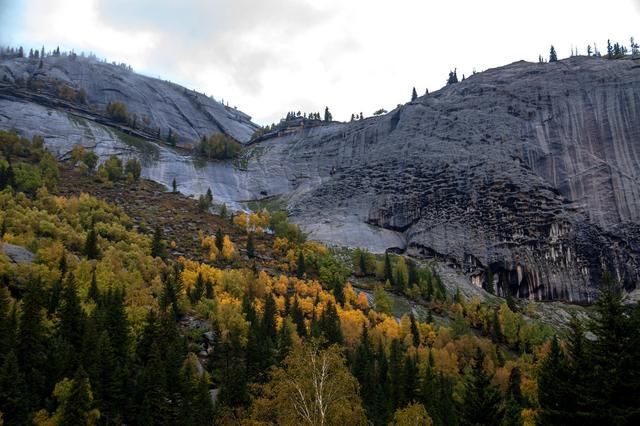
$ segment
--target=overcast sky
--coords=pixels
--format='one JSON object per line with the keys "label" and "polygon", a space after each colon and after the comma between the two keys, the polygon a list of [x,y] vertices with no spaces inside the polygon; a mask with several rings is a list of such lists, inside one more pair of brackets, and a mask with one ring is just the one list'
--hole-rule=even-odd
{"label": "overcast sky", "polygon": [[427,87],[431,92],[443,86],[450,69],[457,68],[459,76],[521,60],[536,61],[539,54],[548,55],[549,45],[554,44],[560,57],[569,56],[572,46],[585,54],[587,44],[595,44],[604,51],[608,37],[628,45],[630,36],[640,39],[640,0],[578,1],[539,0],[535,1],[491,0],[430,1],[426,0],[19,0],[0,0],[0,44],[51,49],[58,45],[64,50],[95,52],[98,56],[132,65],[137,72],[168,79],[224,100],[248,113],[261,125],[276,121],[289,110],[320,111],[329,106],[335,119],[347,120],[352,112],[362,112],[367,116],[380,107],[391,109],[409,99],[413,85],[421,95]]}

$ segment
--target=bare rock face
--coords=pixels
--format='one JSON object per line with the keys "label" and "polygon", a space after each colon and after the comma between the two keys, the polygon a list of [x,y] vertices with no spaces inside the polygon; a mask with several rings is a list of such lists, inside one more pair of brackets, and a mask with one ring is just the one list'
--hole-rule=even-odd
{"label": "bare rock face", "polygon": [[[313,129],[299,135],[263,142],[256,148],[265,153],[256,162],[263,171],[278,158],[287,158],[290,187],[285,196],[292,215],[316,237],[353,246],[362,239],[390,244],[392,238],[380,239],[374,231],[362,235],[364,224],[394,232],[399,239],[396,247],[414,255],[442,259],[465,271],[473,284],[486,286],[490,275],[495,292],[533,299],[559,299],[578,302],[592,301],[603,270],[610,270],[631,290],[636,286],[640,268],[640,60],[610,60],[582,57],[544,65],[520,62],[481,73],[403,106],[386,115],[349,124]],[[330,232],[336,225],[344,228],[339,232]]]}
{"label": "bare rock face", "polygon": [[15,264],[32,263],[34,262],[36,257],[34,253],[20,246],[15,245],[6,243],[0,242],[0,254],[4,254],[10,262]]}
{"label": "bare rock face", "polygon": [[247,142],[257,127],[248,115],[234,108],[227,107],[209,97],[175,84],[135,73],[126,67],[72,55],[46,56],[40,69],[39,59],[19,58],[0,60],[0,97],[6,100],[32,103],[62,109],[107,121],[106,107],[111,101],[125,104],[131,120],[136,119],[128,125],[149,138],[166,139],[171,135],[180,144],[185,145],[216,133],[224,133],[241,142]]}

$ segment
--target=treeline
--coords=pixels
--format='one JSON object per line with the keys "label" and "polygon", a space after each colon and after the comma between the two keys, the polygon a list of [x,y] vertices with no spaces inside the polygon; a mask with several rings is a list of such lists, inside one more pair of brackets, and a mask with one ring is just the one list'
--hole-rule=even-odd
{"label": "treeline", "polygon": [[[105,59],[99,59],[92,51],[86,55],[84,51],[77,55],[74,50],[68,51],[61,51],[59,46],[52,50],[46,51],[44,45],[40,49],[36,48],[31,48],[27,54],[25,50],[22,46],[14,47],[8,46],[6,47],[0,47],[0,59],[26,58],[39,60],[41,61],[39,67],[42,68],[42,60],[48,57],[69,57],[73,59],[78,56],[103,63],[110,63]],[[111,65],[117,66],[129,71],[133,71],[132,67],[125,63],[118,63],[112,60]]]}

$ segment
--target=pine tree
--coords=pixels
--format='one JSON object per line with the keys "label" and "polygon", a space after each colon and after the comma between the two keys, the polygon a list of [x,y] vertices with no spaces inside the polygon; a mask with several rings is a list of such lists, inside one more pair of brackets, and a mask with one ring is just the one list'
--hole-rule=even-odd
{"label": "pine tree", "polygon": [[463,396],[463,400],[460,412],[461,416],[461,423],[471,425],[500,425],[503,417],[503,413],[501,405],[501,398],[499,390],[491,384],[491,377],[484,371],[484,360],[485,356],[481,349],[477,348],[471,372],[465,382],[465,388]]}
{"label": "pine tree", "polygon": [[166,253],[164,244],[163,239],[163,234],[162,229],[159,224],[154,227],[154,232],[152,240],[151,251],[151,257],[158,257],[162,259],[166,258]]}
{"label": "pine tree", "polygon": [[169,407],[167,403],[168,397],[166,375],[165,373],[166,365],[161,356],[159,348],[156,342],[153,342],[150,348],[148,360],[145,365],[142,371],[136,388],[139,404],[139,409],[137,413],[137,424],[170,425],[170,414]]}
{"label": "pine tree", "polygon": [[374,363],[374,354],[368,334],[368,329],[365,323],[363,327],[360,343],[357,348],[354,357],[352,372],[358,381],[361,387],[361,395],[364,406],[369,418],[375,418],[376,409],[375,405],[376,401],[376,385]]}
{"label": "pine tree", "polygon": [[172,181],[172,191],[173,193],[177,193],[177,184],[175,176]]}
{"label": "pine tree", "polygon": [[413,87],[411,99],[411,101],[415,101],[417,98],[418,97],[417,92],[415,87]]}
{"label": "pine tree", "polygon": [[504,426],[519,426],[523,425],[522,412],[524,400],[521,390],[521,373],[518,366],[514,366],[510,373],[504,411],[504,418],[502,424]]}
{"label": "pine tree", "polygon": [[342,306],[343,306],[345,302],[344,285],[342,281],[340,280],[336,280],[333,287],[333,292],[336,302]]}
{"label": "pine tree", "polygon": [[404,406],[406,402],[404,368],[404,349],[400,340],[398,339],[392,339],[389,360],[389,373],[390,393],[389,397],[392,411]]}
{"label": "pine tree", "polygon": [[565,357],[561,350],[557,337],[554,337],[551,343],[551,348],[547,357],[542,363],[538,377],[538,398],[540,406],[539,420],[541,424],[550,425],[565,425],[570,424],[574,414],[565,410],[565,405],[570,399],[571,393],[568,387],[570,382],[569,367]]}
{"label": "pine tree", "polygon": [[58,314],[59,320],[57,333],[62,339],[70,344],[75,351],[80,351],[84,333],[83,329],[85,319],[84,314],[77,292],[75,279],[73,274],[69,272],[62,294],[62,303]]}
{"label": "pine tree", "polygon": [[89,230],[87,234],[84,246],[84,253],[87,258],[91,260],[99,258],[99,251],[97,245],[97,235],[95,229],[95,219],[92,219],[91,225]]}
{"label": "pine tree", "polygon": [[[248,397],[247,392],[247,384],[248,378],[247,374],[251,366],[249,358],[245,360],[243,351],[237,335],[231,334],[228,339],[220,339],[220,333],[216,333],[217,339],[212,366],[216,376],[219,377],[219,389],[218,404],[225,406],[237,406],[245,403]],[[251,348],[261,349],[255,345],[255,337],[250,331],[247,347],[247,354],[251,354]]]}
{"label": "pine tree", "polygon": [[386,356],[384,348],[380,340],[377,350],[376,357],[376,374],[377,378],[376,393],[376,414],[373,418],[378,419],[380,425],[386,425],[393,411],[393,407],[389,396],[391,393],[389,375],[389,362]]}
{"label": "pine tree", "polygon": [[96,346],[95,375],[91,377],[91,381],[95,399],[101,408],[102,416],[108,423],[110,419],[117,417],[118,410],[122,408],[117,405],[123,398],[123,390],[120,385],[116,372],[118,368],[113,348],[107,331],[103,331],[98,340]]}
{"label": "pine tree", "polygon": [[219,227],[216,232],[215,239],[215,244],[218,251],[220,253],[222,252],[224,244],[224,236],[221,229]]}
{"label": "pine tree", "polygon": [[414,356],[407,354],[404,360],[404,369],[403,376],[405,381],[404,385],[404,389],[405,403],[410,403],[415,401],[418,393],[418,386],[419,388],[418,379],[419,379],[417,362]]}
{"label": "pine tree", "polygon": [[411,312],[410,315],[410,328],[412,336],[412,342],[414,347],[419,347],[420,343],[420,333],[413,312]]}
{"label": "pine tree", "polygon": [[92,398],[91,393],[91,386],[84,370],[81,366],[74,376],[68,397],[63,406],[60,418],[60,424],[65,425],[87,425],[91,409]]}
{"label": "pine tree", "polygon": [[253,259],[255,256],[255,250],[253,233],[250,232],[247,237],[247,242],[246,246],[247,256],[249,259]]}
{"label": "pine tree", "polygon": [[340,319],[335,305],[329,301],[320,319],[320,328],[322,333],[326,339],[328,344],[342,344],[343,338],[340,323]]}
{"label": "pine tree", "polygon": [[330,112],[328,107],[325,108],[324,116],[324,120],[325,122],[329,122],[332,121],[332,116]]}
{"label": "pine tree", "polygon": [[5,355],[14,349],[15,341],[15,324],[11,318],[13,310],[9,291],[4,287],[0,287],[0,365],[4,359]]}
{"label": "pine tree", "polygon": [[304,313],[300,307],[297,294],[294,299],[294,302],[291,308],[291,313],[292,321],[294,322],[298,336],[302,337],[306,337],[307,333],[306,327],[304,319]]}
{"label": "pine tree", "polygon": [[87,296],[89,300],[91,300],[96,303],[99,303],[100,299],[100,292],[97,283],[97,281],[96,272],[95,267],[92,272],[92,276],[90,285]]}
{"label": "pine tree", "polygon": [[211,281],[212,280],[207,279],[207,281],[205,283],[205,295],[206,299],[212,300],[215,298],[215,294],[213,289],[213,285]]}
{"label": "pine tree", "polygon": [[17,424],[28,424],[27,421],[30,408],[28,404],[30,391],[26,385],[24,376],[21,371],[15,354],[12,350],[6,354],[3,362],[0,366],[0,410],[4,415],[3,419],[6,425]]}
{"label": "pine tree", "polygon": [[458,69],[454,69],[454,70],[449,72],[449,76],[447,81],[447,85],[450,85],[458,83],[457,70]]}
{"label": "pine tree", "polygon": [[205,293],[205,285],[204,280],[201,273],[198,273],[194,286],[191,290],[190,288],[189,296],[191,304],[195,306],[201,299]]}
{"label": "pine tree", "polygon": [[263,332],[265,337],[269,338],[274,344],[277,340],[277,329],[276,324],[277,308],[275,300],[271,294],[267,294],[265,297],[264,311],[262,321],[262,326]]}
{"label": "pine tree", "polygon": [[435,363],[432,351],[429,350],[425,372],[425,374],[422,380],[420,395],[423,403],[432,417],[436,417],[438,413],[438,402],[437,393],[438,389],[437,384],[437,377],[435,369]]}
{"label": "pine tree", "polygon": [[383,271],[384,275],[384,280],[389,282],[392,285],[394,285],[394,281],[393,272],[391,264],[390,257],[388,253],[385,253],[384,263],[384,267]]}
{"label": "pine tree", "polygon": [[552,44],[550,48],[549,61],[550,63],[555,62],[558,60],[556,51],[553,45]]}
{"label": "pine tree", "polygon": [[[622,424],[634,424],[640,417],[640,354],[637,350],[639,346],[640,334],[638,327],[638,308],[631,312],[623,303],[622,289],[609,272],[605,272],[602,279],[600,295],[596,303],[595,312],[591,319],[589,327],[596,337],[589,345],[588,351],[589,359],[588,365],[592,366],[593,374],[585,393],[590,397],[583,405],[591,409],[587,416],[597,423]],[[573,341],[570,354],[573,359],[579,358],[575,353],[577,344]],[[584,366],[585,362],[581,362],[572,369]]]}
{"label": "pine tree", "polygon": [[301,250],[298,254],[296,274],[298,278],[302,278],[306,272],[306,268],[304,255],[302,251]]}
{"label": "pine tree", "polygon": [[28,403],[31,410],[40,406],[40,399],[45,392],[45,372],[48,371],[47,364],[47,341],[41,311],[42,307],[39,301],[39,289],[37,284],[30,282],[23,298],[17,338],[17,348],[16,353],[19,367],[24,375],[29,391]]}
{"label": "pine tree", "polygon": [[55,280],[52,285],[51,288],[48,292],[48,296],[47,315],[50,316],[54,314],[58,310],[61,296],[63,288],[62,279],[62,275],[60,278]]}
{"label": "pine tree", "polygon": [[414,285],[418,284],[418,273],[415,262],[414,262],[410,260],[407,261],[408,271],[408,281],[407,281],[409,288],[413,288]]}
{"label": "pine tree", "polygon": [[280,363],[286,358],[290,351],[291,347],[293,343],[290,326],[293,326],[293,324],[285,319],[280,330],[278,337],[278,352],[277,361]]}

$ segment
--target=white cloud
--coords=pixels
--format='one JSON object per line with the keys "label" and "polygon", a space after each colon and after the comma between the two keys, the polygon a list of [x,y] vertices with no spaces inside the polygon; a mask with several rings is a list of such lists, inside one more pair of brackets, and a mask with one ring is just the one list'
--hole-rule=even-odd
{"label": "white cloud", "polygon": [[0,37],[12,28],[9,42],[32,47],[42,44],[95,52],[112,60],[130,63],[137,70],[174,81],[229,101],[249,113],[260,123],[273,122],[289,110],[320,111],[328,104],[337,119],[347,119],[353,111],[370,114],[379,107],[391,108],[407,100],[414,84],[420,94],[427,87],[432,91],[442,86],[450,69],[456,67],[460,76],[522,59],[535,61],[539,54],[547,55],[550,44],[555,45],[561,57],[568,56],[572,45],[585,52],[587,43],[597,42],[602,49],[608,38],[626,43],[636,30],[640,11],[640,0],[624,0],[615,5],[615,22],[605,19],[612,12],[595,0],[558,2],[550,0],[532,2],[460,0],[456,2],[413,0],[326,0],[322,1],[300,0],[76,0],[29,0],[25,2],[0,0]]}

